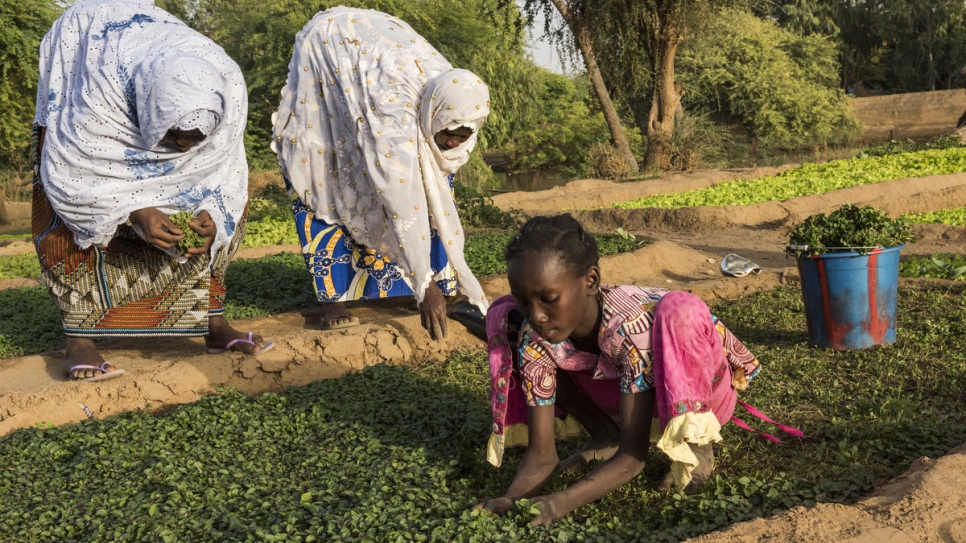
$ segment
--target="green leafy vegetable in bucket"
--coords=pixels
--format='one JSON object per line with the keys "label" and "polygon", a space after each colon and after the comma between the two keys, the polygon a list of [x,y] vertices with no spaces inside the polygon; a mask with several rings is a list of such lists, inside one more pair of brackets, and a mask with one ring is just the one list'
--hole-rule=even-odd
{"label": "green leafy vegetable in bucket", "polygon": [[804,222],[793,229],[787,251],[798,256],[805,254],[813,255],[834,252],[856,252],[860,254],[869,254],[877,245],[885,248],[898,246],[913,240],[912,230],[908,221],[902,218],[891,219],[882,211],[869,206],[859,206],[852,204],[847,204],[829,214],[821,213],[809,216]]}
{"label": "green leafy vegetable in bucket", "polygon": [[180,212],[170,215],[169,218],[173,224],[184,232],[185,238],[178,242],[177,249],[183,254],[190,248],[202,247],[207,239],[200,235],[189,226],[189,222],[195,218],[192,214],[186,211],[180,211]]}

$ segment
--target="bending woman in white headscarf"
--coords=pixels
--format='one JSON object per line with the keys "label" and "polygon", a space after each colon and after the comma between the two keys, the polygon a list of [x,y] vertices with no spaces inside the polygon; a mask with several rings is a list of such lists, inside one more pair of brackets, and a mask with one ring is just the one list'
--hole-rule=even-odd
{"label": "bending woman in white headscarf", "polygon": [[416,295],[424,326],[435,340],[446,335],[446,296],[464,295],[485,313],[487,306],[485,295],[463,258],[464,237],[452,191],[453,173],[468,160],[489,110],[489,89],[474,73],[454,68],[404,21],[374,10],[338,7],[317,14],[298,34],[279,110],[275,116],[273,145],[292,196],[297,229],[319,300],[326,303],[323,328],[338,328],[359,323],[345,311],[344,301]]}
{"label": "bending woman in white headscarf", "polygon": [[[34,180],[33,233],[45,283],[61,310],[67,341],[68,374],[72,379],[97,380],[115,377],[124,372],[100,355],[93,339],[103,337],[204,336],[209,353],[237,350],[256,355],[272,346],[257,335],[234,330],[223,316],[224,272],[244,234],[247,199],[247,164],[242,140],[247,116],[247,94],[241,71],[220,47],[148,1],[89,0],[70,7],[52,26],[40,47],[40,77],[35,119],[36,176]],[[173,249],[186,234],[169,220],[170,214],[185,210],[195,216],[189,226],[205,239],[204,245],[181,254]]]}

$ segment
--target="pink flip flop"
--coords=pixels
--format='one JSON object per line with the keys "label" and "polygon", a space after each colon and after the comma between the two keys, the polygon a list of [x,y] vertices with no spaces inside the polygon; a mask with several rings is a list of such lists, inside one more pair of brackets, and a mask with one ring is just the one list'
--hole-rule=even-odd
{"label": "pink flip flop", "polygon": [[[231,350],[231,347],[237,343],[245,343],[254,345],[253,336],[253,332],[248,332],[247,339],[241,338],[235,339],[231,341],[223,348],[207,348],[207,354],[220,354]],[[274,342],[266,342],[264,346],[258,351],[251,353],[252,356],[257,356],[266,352],[274,348],[275,344]]]}
{"label": "pink flip flop", "polygon": [[[125,370],[121,369],[117,369],[110,371],[105,368],[108,366],[112,366],[111,362],[105,361],[98,366],[88,365],[76,365],[69,368],[68,377],[72,380],[78,380],[90,382],[106,380],[115,378],[125,374]],[[101,373],[92,377],[84,378],[78,378],[72,377],[76,370],[89,370],[100,371]]]}

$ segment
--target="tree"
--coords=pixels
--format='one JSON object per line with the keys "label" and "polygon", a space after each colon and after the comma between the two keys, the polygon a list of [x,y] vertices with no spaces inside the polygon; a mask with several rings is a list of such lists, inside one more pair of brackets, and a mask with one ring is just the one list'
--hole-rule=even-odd
{"label": "tree", "polygon": [[966,4],[961,0],[889,0],[886,4],[889,15],[884,40],[889,45],[883,61],[888,66],[887,85],[895,91],[929,91],[958,85],[958,71],[966,61]]}
{"label": "tree", "polygon": [[[672,137],[684,90],[676,80],[675,61],[680,46],[686,38],[696,33],[713,18],[717,11],[727,6],[752,4],[758,0],[566,0],[526,0],[523,11],[532,17],[537,9],[553,5],[559,12],[561,3],[566,5],[577,25],[571,38],[581,51],[590,50],[595,53],[596,66],[612,91],[606,100],[615,95],[633,112],[638,125],[648,137],[643,166],[644,170],[667,169],[670,165]],[[552,34],[561,42],[559,30]],[[589,37],[591,46],[582,45]]]}
{"label": "tree", "polygon": [[689,42],[680,59],[682,80],[690,90],[688,101],[692,107],[729,114],[739,119],[753,137],[765,144],[778,147],[798,147],[823,144],[847,139],[858,131],[859,125],[844,94],[838,87],[837,47],[833,39],[822,34],[802,35],[780,27],[776,23],[758,18],[751,12],[733,9],[720,12],[706,33]]}
{"label": "tree", "polygon": [[53,0],[0,0],[0,120],[0,166],[21,169],[28,165],[29,157],[28,149],[37,90],[39,53],[40,42],[59,13],[59,9]]}
{"label": "tree", "polygon": [[563,44],[564,51],[578,50],[584,61],[588,76],[610,131],[613,142],[623,160],[631,172],[638,172],[639,168],[618,114],[599,68],[593,32],[598,13],[590,2],[579,0],[525,0],[523,8],[530,21],[542,10],[546,17],[548,34],[556,35],[557,43],[562,43],[562,28],[551,29],[551,7],[559,13],[573,37],[574,48]]}
{"label": "tree", "polygon": [[[570,77],[542,70],[536,75],[541,91],[538,102],[541,106],[540,121],[533,127],[516,135],[506,150],[510,159],[509,170],[518,172],[539,170],[550,164],[556,172],[574,176],[582,176],[599,173],[590,170],[588,150],[597,145],[609,145],[609,129],[602,113],[589,107],[593,105],[589,82],[582,76]],[[629,129],[627,134],[631,144],[640,144],[640,138],[635,129]]]}
{"label": "tree", "polygon": [[879,0],[874,2],[862,0],[772,0],[765,12],[785,27],[804,35],[821,34],[836,37],[840,52],[841,73],[840,86],[850,89],[860,83],[885,92],[904,92],[934,90],[956,86],[958,71],[966,61],[966,4],[961,0]]}

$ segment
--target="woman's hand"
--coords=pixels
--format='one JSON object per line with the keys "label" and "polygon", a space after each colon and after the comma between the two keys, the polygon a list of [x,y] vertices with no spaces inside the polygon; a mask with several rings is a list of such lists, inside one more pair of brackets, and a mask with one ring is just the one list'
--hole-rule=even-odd
{"label": "woman's hand", "polygon": [[471,508],[474,510],[479,510],[481,509],[491,513],[502,515],[506,513],[512,506],[513,502],[510,498],[504,497],[500,497],[498,498],[489,499]]}
{"label": "woman's hand", "polygon": [[203,210],[189,222],[189,227],[201,236],[205,238],[205,243],[199,247],[190,248],[185,251],[185,256],[192,256],[198,254],[204,254],[209,251],[217,232],[217,228],[208,211]]}
{"label": "woman's hand", "polygon": [[429,331],[432,339],[440,341],[447,336],[446,304],[445,299],[441,291],[434,281],[430,281],[429,285],[426,289],[423,301],[419,305],[421,316],[421,324],[423,328]]}
{"label": "woman's hand", "polygon": [[171,249],[185,236],[184,232],[171,222],[168,215],[153,207],[148,207],[131,212],[129,219],[133,225],[138,226],[145,241],[165,249]]}

